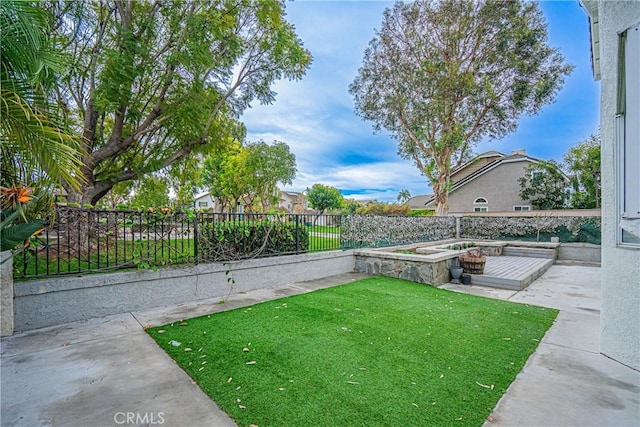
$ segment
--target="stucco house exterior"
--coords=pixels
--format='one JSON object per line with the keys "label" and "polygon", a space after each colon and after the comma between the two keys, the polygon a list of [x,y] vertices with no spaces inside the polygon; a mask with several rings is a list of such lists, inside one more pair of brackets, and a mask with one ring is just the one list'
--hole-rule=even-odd
{"label": "stucco house exterior", "polygon": [[410,209],[415,210],[427,209],[426,204],[433,198],[433,194],[426,194],[424,195],[419,195],[409,198],[404,204],[410,207]]}
{"label": "stucco house exterior", "polygon": [[600,350],[604,355],[640,371],[640,77],[640,1],[590,1],[582,0],[581,4],[589,16],[591,33],[593,70],[595,79],[601,81],[601,117],[602,235],[602,302],[600,332]]}
{"label": "stucco house exterior", "polygon": [[[525,175],[525,169],[529,164],[538,162],[540,160],[529,156],[521,149],[506,155],[496,151],[489,151],[481,154],[454,170],[451,175],[452,185],[448,200],[450,213],[481,212],[507,212],[532,210],[530,203],[521,199],[519,195],[520,189],[519,179]],[[431,196],[426,202],[424,209],[436,209],[435,198]]]}
{"label": "stucco house exterior", "polygon": [[[299,192],[284,191],[280,191],[278,205],[271,207],[287,213],[308,213],[308,203],[304,194]],[[194,198],[194,208],[216,212],[228,211],[228,207],[224,210],[222,206],[224,204],[218,199],[211,196],[209,192],[205,192],[198,195]],[[240,204],[235,212],[241,213],[247,211],[246,207]]]}
{"label": "stucco house exterior", "polygon": [[305,213],[308,209],[308,203],[304,194],[300,192],[288,191],[279,191],[279,202],[276,208],[282,211],[289,213]]}
{"label": "stucco house exterior", "polygon": [[214,198],[207,192],[195,196],[194,201],[194,208],[199,209],[213,209],[215,212],[216,204]]}
{"label": "stucco house exterior", "polygon": [[[224,204],[219,198],[212,197],[209,192],[205,192],[198,195],[194,198],[194,202],[193,207],[200,210],[205,210],[216,213],[229,213],[229,209],[227,205],[226,208]],[[242,213],[245,211],[245,207],[240,203],[234,211],[236,213]]]}

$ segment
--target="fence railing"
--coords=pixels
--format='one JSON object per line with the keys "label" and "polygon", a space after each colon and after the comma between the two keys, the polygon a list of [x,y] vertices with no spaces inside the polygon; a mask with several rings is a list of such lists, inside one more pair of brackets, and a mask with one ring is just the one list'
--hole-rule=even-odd
{"label": "fence railing", "polygon": [[150,268],[172,265],[187,265],[202,262],[223,262],[251,258],[341,249],[341,216],[325,215],[303,215],[235,214],[158,211],[108,211],[61,207],[45,221],[45,228],[28,248],[14,258],[14,275],[18,278],[71,274],[132,268]]}
{"label": "fence railing", "polygon": [[591,216],[562,216],[540,215],[529,218],[513,217],[396,217],[295,214],[243,214],[155,211],[106,211],[64,207],[57,210],[56,214],[47,219],[45,230],[36,238],[37,242],[14,258],[14,278],[38,277],[132,268],[152,268],[170,265],[185,265],[208,262],[225,262],[253,258],[362,247],[384,246],[450,238],[458,235],[463,238],[549,241],[550,236],[559,237],[561,242],[579,241],[600,244],[600,218]]}

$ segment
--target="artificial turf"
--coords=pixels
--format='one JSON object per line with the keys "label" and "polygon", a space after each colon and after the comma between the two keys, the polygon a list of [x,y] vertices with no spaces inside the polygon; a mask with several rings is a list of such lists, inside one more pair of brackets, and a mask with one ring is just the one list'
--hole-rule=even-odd
{"label": "artificial turf", "polygon": [[339,426],[482,425],[556,317],[557,310],[477,297],[396,279],[375,277],[344,285],[152,328],[146,330],[211,398],[241,426]]}

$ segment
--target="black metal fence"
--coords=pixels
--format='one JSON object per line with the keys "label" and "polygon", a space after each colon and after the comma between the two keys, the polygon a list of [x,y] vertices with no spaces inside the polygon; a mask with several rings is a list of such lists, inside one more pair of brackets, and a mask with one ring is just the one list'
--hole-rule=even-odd
{"label": "black metal fence", "polygon": [[200,262],[225,262],[242,259],[341,249],[341,216],[328,215],[280,214],[247,214],[172,212],[168,210],[128,211],[89,210],[79,208],[61,207],[45,221],[46,227],[28,247],[14,258],[14,277],[21,278],[74,274],[132,268],[155,268],[163,266],[196,264]]}
{"label": "black metal fence", "polygon": [[286,214],[243,214],[154,211],[106,211],[64,207],[47,219],[45,229],[26,250],[14,257],[14,278],[39,277],[133,268],[153,268],[172,265],[185,265],[209,262],[226,262],[243,259],[372,246],[387,246],[397,244],[449,238],[456,236],[480,239],[523,239],[548,240],[551,235],[560,237],[560,241],[600,243],[600,218],[575,216],[501,217],[472,217],[459,219],[459,228],[455,217],[399,217]]}

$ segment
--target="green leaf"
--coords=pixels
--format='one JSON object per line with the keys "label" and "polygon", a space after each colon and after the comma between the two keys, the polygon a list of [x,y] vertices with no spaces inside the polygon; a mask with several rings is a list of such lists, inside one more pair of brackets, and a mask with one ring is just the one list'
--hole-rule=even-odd
{"label": "green leaf", "polygon": [[27,240],[37,231],[43,227],[43,220],[35,220],[30,222],[17,224],[6,227],[3,227],[2,232],[1,247],[1,251],[11,250],[13,249]]}

